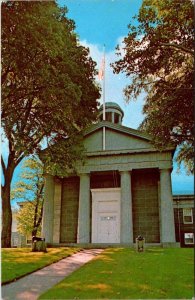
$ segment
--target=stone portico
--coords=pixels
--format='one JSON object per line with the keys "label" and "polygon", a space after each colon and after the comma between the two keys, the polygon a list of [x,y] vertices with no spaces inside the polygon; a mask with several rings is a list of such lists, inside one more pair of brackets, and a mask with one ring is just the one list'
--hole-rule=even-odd
{"label": "stone portico", "polygon": [[54,244],[101,244],[132,245],[138,235],[143,235],[147,243],[169,245],[175,243],[175,231],[171,184],[172,156],[175,149],[169,148],[161,152],[152,145],[151,138],[140,131],[121,126],[123,112],[117,104],[108,101],[106,105],[106,120],[93,125],[85,132],[83,141],[86,151],[87,157],[84,165],[78,165],[76,174],[72,174],[68,177],[59,179],[48,174],[46,178],[46,187],[43,220],[43,233],[47,243]]}

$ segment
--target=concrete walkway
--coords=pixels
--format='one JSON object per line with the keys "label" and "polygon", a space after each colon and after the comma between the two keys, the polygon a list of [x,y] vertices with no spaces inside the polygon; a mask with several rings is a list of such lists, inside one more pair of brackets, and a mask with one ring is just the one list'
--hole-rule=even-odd
{"label": "concrete walkway", "polygon": [[15,282],[2,286],[2,299],[7,300],[36,300],[43,293],[49,289],[53,286],[61,281],[70,274],[102,252],[102,249],[87,249],[89,250],[84,250],[64,259],[60,260],[60,261],[33,273],[24,277],[20,279]]}

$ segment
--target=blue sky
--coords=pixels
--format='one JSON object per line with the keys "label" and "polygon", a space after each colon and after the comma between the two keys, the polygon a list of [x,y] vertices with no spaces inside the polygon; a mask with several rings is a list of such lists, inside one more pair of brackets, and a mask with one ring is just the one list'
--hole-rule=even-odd
{"label": "blue sky", "polygon": [[[122,42],[124,36],[128,35],[128,24],[133,22],[135,26],[137,21],[132,19],[134,15],[138,13],[142,0],[58,0],[59,6],[67,6],[68,10],[68,17],[74,20],[77,28],[75,30],[79,37],[80,43],[90,48],[90,54],[97,63],[97,68],[100,66],[103,55],[104,43],[106,46],[106,71],[105,82],[106,80],[105,97],[106,101],[115,101],[121,106],[125,113],[123,125],[136,129],[143,119],[142,108],[144,101],[144,94],[141,95],[137,101],[133,101],[128,104],[124,101],[123,91],[124,87],[128,84],[130,79],[123,74],[115,75],[109,65],[109,64],[117,59],[115,55],[115,47]],[[172,174],[172,188],[174,194],[187,193],[194,193],[194,176],[187,176],[183,168],[178,175],[175,162]]]}
{"label": "blue sky", "polygon": [[106,44],[107,51],[111,51],[115,48],[117,39],[121,36],[125,36],[128,32],[127,26],[130,21],[135,14],[137,14],[142,1],[138,0],[57,0],[60,6],[66,5],[69,11],[68,16],[76,22],[77,31],[79,35],[81,40],[87,39],[90,43],[95,44],[102,46]]}

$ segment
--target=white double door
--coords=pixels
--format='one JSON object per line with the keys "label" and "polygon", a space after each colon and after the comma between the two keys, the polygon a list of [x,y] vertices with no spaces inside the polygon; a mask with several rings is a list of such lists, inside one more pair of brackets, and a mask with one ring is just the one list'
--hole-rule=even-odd
{"label": "white double door", "polygon": [[120,200],[121,196],[120,188],[108,188],[106,189],[95,189],[91,190],[92,192],[92,243],[120,243]]}

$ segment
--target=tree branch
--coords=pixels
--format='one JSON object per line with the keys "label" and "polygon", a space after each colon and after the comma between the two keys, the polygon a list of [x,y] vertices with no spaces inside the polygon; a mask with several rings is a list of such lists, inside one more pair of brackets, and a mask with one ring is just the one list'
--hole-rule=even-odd
{"label": "tree branch", "polygon": [[1,156],[2,168],[4,177],[5,177],[6,169],[5,163],[2,155]]}
{"label": "tree branch", "polygon": [[29,100],[26,106],[26,113],[25,113],[23,125],[21,127],[21,132],[23,132],[27,124],[27,121],[29,117],[31,110],[33,102],[33,99],[32,99],[30,100]]}
{"label": "tree branch", "polygon": [[45,183],[42,183],[41,187],[40,188],[39,195],[43,195],[42,194],[44,187]]}
{"label": "tree branch", "polygon": [[41,223],[43,214],[43,202],[42,204],[40,213],[37,223],[37,227],[39,227]]}
{"label": "tree branch", "polygon": [[25,156],[25,155],[22,151],[20,155],[19,153],[19,156],[16,162],[16,166],[20,163]]}
{"label": "tree branch", "polygon": [[2,72],[1,82],[2,86],[3,84],[6,80],[8,73],[11,71],[10,66],[8,66],[5,71],[6,72]]}
{"label": "tree branch", "polygon": [[176,44],[166,43],[160,43],[161,46],[170,47],[177,48],[175,49],[181,50],[186,53],[193,55],[194,55],[194,51],[186,48],[186,47],[181,46]]}

